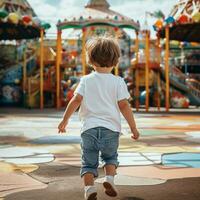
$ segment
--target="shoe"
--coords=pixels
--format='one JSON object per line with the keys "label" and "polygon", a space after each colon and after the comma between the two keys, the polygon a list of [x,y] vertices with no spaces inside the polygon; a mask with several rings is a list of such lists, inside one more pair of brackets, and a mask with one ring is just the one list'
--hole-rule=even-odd
{"label": "shoe", "polygon": [[113,179],[109,178],[110,177],[105,177],[105,179],[103,183],[104,189],[105,187],[105,192],[108,196],[112,197],[116,197],[118,193],[117,190],[116,185],[115,187]]}
{"label": "shoe", "polygon": [[95,187],[93,186],[88,186],[85,190],[85,195],[84,196],[86,200],[97,200],[97,191]]}

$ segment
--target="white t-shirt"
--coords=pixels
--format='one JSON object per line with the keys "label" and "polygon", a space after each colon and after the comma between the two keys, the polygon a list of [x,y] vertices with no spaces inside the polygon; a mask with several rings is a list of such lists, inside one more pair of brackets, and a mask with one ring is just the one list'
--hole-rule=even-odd
{"label": "white t-shirt", "polygon": [[125,99],[129,99],[130,95],[127,89],[126,83],[124,82],[123,78],[114,75],[110,73],[102,73],[94,72],[90,74],[82,77],[80,82],[74,93],[75,94],[80,94],[83,98],[79,111],[79,116],[83,126],[82,125],[81,133],[89,129],[97,127],[104,127],[109,129],[113,131],[121,132],[121,124],[120,111],[118,105],[118,101]]}

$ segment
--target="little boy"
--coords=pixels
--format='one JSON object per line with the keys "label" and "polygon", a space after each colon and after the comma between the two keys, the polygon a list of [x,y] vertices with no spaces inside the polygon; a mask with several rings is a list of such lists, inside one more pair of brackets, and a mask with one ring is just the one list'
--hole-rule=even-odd
{"label": "little boy", "polygon": [[120,111],[127,121],[131,130],[133,139],[138,139],[139,135],[131,109],[127,100],[130,96],[128,92],[127,87],[123,79],[118,76],[114,76],[111,72],[114,67],[118,64],[120,56],[120,49],[116,40],[112,38],[100,37],[89,40],[86,45],[88,62],[94,69],[96,71],[83,77],[80,82],[74,93],[74,96],[69,103],[67,107],[62,120],[58,127],[59,133],[63,133],[70,117],[78,108],[80,105],[79,115],[82,123],[81,136],[82,165],[80,173],[85,185],[85,200],[97,200],[97,191],[94,185],[94,178],[98,176],[97,170],[99,163],[99,153],[104,167],[105,177],[103,184],[106,194],[113,197],[117,196],[117,191],[114,182],[114,177],[116,174],[116,169],[118,165],[117,157],[118,157],[117,151],[119,143],[119,137],[121,130]]}

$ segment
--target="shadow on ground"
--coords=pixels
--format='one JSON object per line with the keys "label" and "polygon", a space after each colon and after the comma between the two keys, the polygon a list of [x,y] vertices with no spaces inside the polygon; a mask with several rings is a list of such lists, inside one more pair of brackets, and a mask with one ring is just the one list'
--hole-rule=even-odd
{"label": "shadow on ground", "polygon": [[[83,200],[83,186],[82,181],[79,175],[79,167],[76,167],[60,163],[50,162],[51,163],[40,164],[39,169],[33,172],[28,174],[30,176],[48,185],[47,188],[34,190],[25,191],[11,194],[7,196],[4,200],[68,200]],[[105,195],[101,184],[97,184],[98,196],[98,200],[157,200],[181,200],[199,200],[200,192],[200,178],[184,178],[182,179],[176,179],[167,181],[166,183],[152,186],[118,186],[119,194],[118,198],[110,198]],[[99,170],[99,175],[102,176],[103,175],[103,171]]]}

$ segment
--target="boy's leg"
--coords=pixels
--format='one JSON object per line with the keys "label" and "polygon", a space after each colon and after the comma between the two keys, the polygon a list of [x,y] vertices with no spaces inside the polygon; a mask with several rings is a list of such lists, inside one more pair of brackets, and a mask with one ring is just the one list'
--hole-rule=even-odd
{"label": "boy's leg", "polygon": [[113,197],[117,196],[117,188],[115,186],[114,181],[114,177],[116,174],[116,165],[109,164],[104,166],[105,178],[103,184],[103,185],[105,189],[105,193],[109,196]]}
{"label": "boy's leg", "polygon": [[103,183],[104,189],[105,187],[105,192],[108,196],[112,196],[113,197],[117,196],[117,189],[114,184],[114,177],[116,174],[116,169],[118,165],[118,155],[117,151],[119,143],[119,133],[114,132],[110,130],[106,130],[105,133],[103,143],[103,147],[101,150],[101,158],[103,162],[104,166],[105,176],[106,174],[105,179]]}
{"label": "boy's leg", "polygon": [[87,173],[85,174],[84,174],[82,178],[83,178],[84,186],[93,186],[94,184],[94,175],[91,173]]}
{"label": "boy's leg", "polygon": [[82,164],[80,173],[82,178],[85,186],[84,191],[85,189],[85,199],[88,200],[96,200],[97,198],[97,191],[94,185],[94,177],[97,177],[98,175],[97,171],[99,160],[99,152],[95,145],[94,138],[90,136],[90,131],[94,131],[92,130],[88,130],[87,132],[81,135],[81,146],[82,160]]}
{"label": "boy's leg", "polygon": [[113,178],[116,174],[116,166],[114,165],[109,164],[104,166],[104,171],[106,176],[113,176]]}

